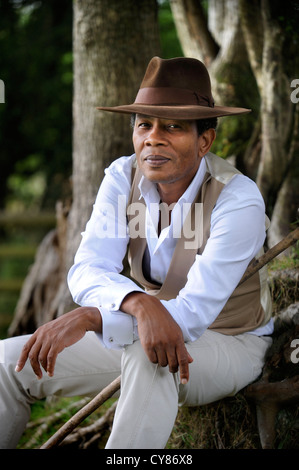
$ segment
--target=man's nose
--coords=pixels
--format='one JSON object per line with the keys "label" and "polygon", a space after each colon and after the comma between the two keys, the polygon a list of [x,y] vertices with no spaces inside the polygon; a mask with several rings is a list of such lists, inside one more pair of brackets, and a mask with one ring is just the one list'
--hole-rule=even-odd
{"label": "man's nose", "polygon": [[153,124],[149,131],[145,141],[146,145],[152,146],[161,145],[165,145],[166,143],[165,135],[164,131],[160,125],[155,123],[156,124]]}

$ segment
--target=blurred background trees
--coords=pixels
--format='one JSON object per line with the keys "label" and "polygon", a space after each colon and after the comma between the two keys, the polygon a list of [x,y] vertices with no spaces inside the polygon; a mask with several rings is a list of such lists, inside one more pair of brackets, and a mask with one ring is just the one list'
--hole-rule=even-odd
{"label": "blurred background trees", "polygon": [[72,122],[72,7],[71,2],[53,1],[49,2],[0,0],[0,78],[5,82],[5,103],[0,105],[0,160],[1,164],[0,179],[0,326],[2,337],[5,333],[18,299],[21,286],[31,264],[38,244],[55,222],[53,215],[56,200],[70,193],[69,180],[72,169],[72,158],[71,154],[72,138],[71,130]]}
{"label": "blurred background trees", "polygon": [[72,170],[71,148],[72,140],[71,130],[72,122],[71,104],[72,100],[72,2],[53,0],[49,2],[25,1],[0,1],[0,75],[5,84],[5,103],[0,108],[1,169],[0,178],[0,209],[13,207],[52,209],[57,199],[62,198]]}
{"label": "blurred background trees", "polygon": [[[0,193],[0,316],[12,307],[2,303],[5,291],[1,287],[1,278],[17,271],[20,279],[25,276],[36,247],[52,227],[53,232],[45,238],[37,261],[23,288],[13,333],[29,331],[39,323],[60,313],[69,301],[62,298],[66,292],[65,275],[83,230],[105,167],[119,155],[131,153],[130,130],[126,117],[107,113],[103,116],[94,108],[98,105],[112,105],[133,100],[150,56],[157,55],[166,58],[183,55],[196,57],[205,62],[211,75],[216,103],[252,108],[252,114],[241,117],[220,120],[218,136],[212,150],[224,158],[231,158],[239,169],[257,182],[267,203],[267,212],[273,221],[267,242],[272,245],[291,229],[297,218],[298,198],[298,104],[291,102],[291,81],[299,76],[298,40],[299,2],[294,0],[282,3],[278,0],[146,0],[142,2],[114,0],[78,0],[74,2],[54,0],[0,0],[0,78],[5,82],[5,103],[0,105],[0,132],[1,154]],[[6,293],[16,304],[20,283]],[[12,256],[8,260],[9,244],[15,245],[17,241],[19,249],[11,248]],[[38,297],[39,313],[32,301]],[[35,229],[29,232],[25,223]],[[20,323],[25,314],[27,319]]]}

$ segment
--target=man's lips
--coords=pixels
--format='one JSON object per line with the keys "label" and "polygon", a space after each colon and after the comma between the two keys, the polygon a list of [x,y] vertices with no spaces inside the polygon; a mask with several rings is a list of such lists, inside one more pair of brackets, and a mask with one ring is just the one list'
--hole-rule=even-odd
{"label": "man's lips", "polygon": [[149,155],[144,158],[144,160],[145,162],[151,165],[156,166],[167,163],[170,159],[167,157],[160,155]]}

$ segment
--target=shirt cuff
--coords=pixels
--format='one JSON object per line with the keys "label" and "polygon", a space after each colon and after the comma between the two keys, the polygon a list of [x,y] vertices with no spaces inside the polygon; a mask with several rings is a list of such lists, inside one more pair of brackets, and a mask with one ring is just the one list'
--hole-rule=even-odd
{"label": "shirt cuff", "polygon": [[132,316],[120,311],[110,310],[106,308],[100,307],[99,309],[101,313],[102,317],[102,334],[96,333],[99,338],[105,347],[111,349],[122,349],[125,345],[132,344],[135,338],[134,331],[134,320]]}

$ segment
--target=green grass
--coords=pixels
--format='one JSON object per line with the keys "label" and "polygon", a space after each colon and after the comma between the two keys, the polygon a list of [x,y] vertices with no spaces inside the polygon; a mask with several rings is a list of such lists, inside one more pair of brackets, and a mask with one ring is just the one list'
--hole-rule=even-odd
{"label": "green grass", "polygon": [[281,256],[276,258],[269,263],[268,267],[269,273],[270,273],[277,270],[294,269],[298,269],[299,265],[299,241],[291,248],[289,256],[287,256],[282,253]]}

